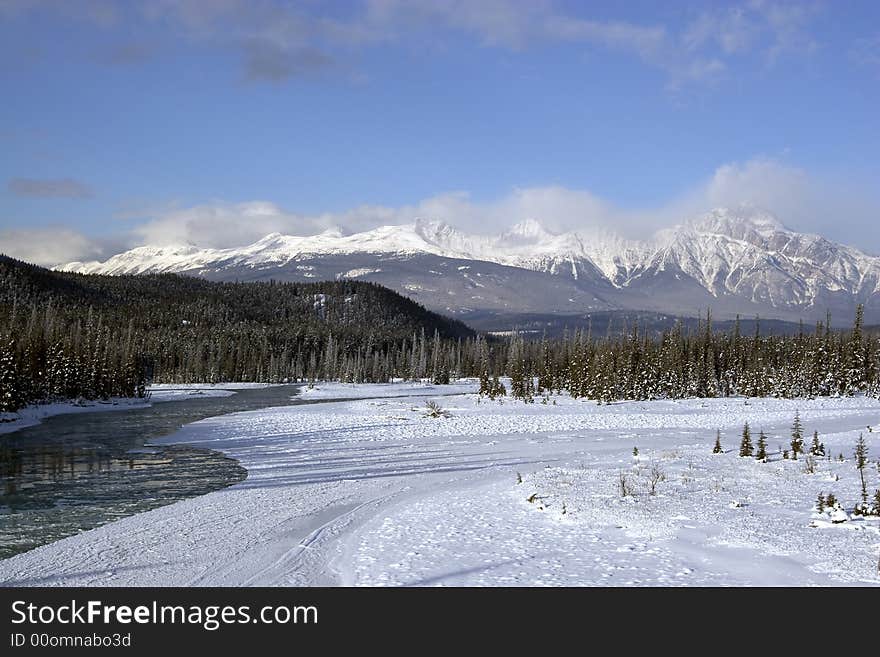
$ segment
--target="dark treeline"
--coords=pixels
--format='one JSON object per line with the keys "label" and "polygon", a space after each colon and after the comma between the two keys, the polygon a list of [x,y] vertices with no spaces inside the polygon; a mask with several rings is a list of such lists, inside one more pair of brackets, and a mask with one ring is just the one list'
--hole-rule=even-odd
{"label": "dark treeline", "polygon": [[392,377],[421,377],[431,375],[446,381],[452,371],[461,371],[459,343],[475,334],[463,324],[432,313],[412,301],[376,284],[351,281],[306,284],[292,283],[218,283],[178,275],[122,276],[94,276],[56,272],[0,256],[0,411],[11,411],[30,403],[73,398],[93,399],[143,395],[145,382],[291,381],[325,379],[383,382]]}
{"label": "dark treeline", "polygon": [[[743,335],[738,320],[728,332],[713,332],[711,317],[707,316],[694,331],[685,332],[680,323],[657,338],[650,337],[636,326],[628,334],[595,340],[589,331],[577,332],[558,341],[527,342],[514,335],[507,348],[506,371],[511,377],[511,393],[528,401],[537,394],[552,391],[604,402],[627,399],[638,400],[742,395],[747,396],[804,397],[850,395],[858,393],[877,394],[880,389],[880,337],[864,333],[863,310],[859,305],[852,331],[832,331],[830,317],[810,331],[804,330],[795,335],[761,335],[759,323],[753,335]],[[481,390],[488,395],[499,391],[494,381],[491,362],[484,356],[481,360]]]}
{"label": "dark treeline", "polygon": [[[181,383],[237,381],[281,382],[325,380],[384,383],[392,378],[425,379],[441,384],[459,376],[479,376],[483,395],[509,394],[529,402],[550,391],[605,402],[616,400],[727,396],[731,395],[801,397],[878,392],[880,339],[863,330],[860,308],[852,331],[832,331],[830,320],[795,335],[762,335],[759,328],[745,336],[738,321],[730,331],[714,331],[709,316],[692,329],[679,323],[659,336],[635,326],[624,334],[596,338],[589,330],[576,331],[559,339],[526,340],[518,333],[504,339],[478,336],[462,323],[444,318],[379,285],[350,281],[319,283],[218,283],[178,275],[98,276],[59,273],[0,256],[0,411],[11,411],[28,404],[61,399],[143,395],[147,381]],[[509,392],[499,379],[510,376]]]}

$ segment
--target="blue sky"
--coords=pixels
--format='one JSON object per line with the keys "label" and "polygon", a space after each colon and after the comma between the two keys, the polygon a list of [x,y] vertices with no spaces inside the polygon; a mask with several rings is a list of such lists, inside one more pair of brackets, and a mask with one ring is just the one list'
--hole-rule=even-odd
{"label": "blue sky", "polygon": [[465,228],[491,230],[531,215],[558,229],[607,224],[636,235],[717,205],[750,202],[774,211],[789,225],[880,252],[880,236],[865,234],[880,209],[880,122],[880,5],[875,2],[648,2],[606,3],[494,0],[373,0],[362,2],[206,0],[98,1],[0,0],[0,250],[45,263],[105,256],[124,247],[147,242],[189,242],[211,246],[242,245],[272,230],[305,234],[337,224],[352,231],[429,214]]}

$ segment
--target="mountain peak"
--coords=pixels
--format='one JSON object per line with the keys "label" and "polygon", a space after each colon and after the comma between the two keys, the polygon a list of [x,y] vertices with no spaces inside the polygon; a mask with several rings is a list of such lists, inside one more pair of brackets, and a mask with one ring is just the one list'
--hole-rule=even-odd
{"label": "mountain peak", "polygon": [[[248,278],[270,277],[297,280],[343,275],[372,276],[440,308],[485,309],[504,307],[530,311],[576,312],[607,307],[651,309],[678,313],[697,304],[732,313],[760,312],[762,316],[824,313],[826,308],[845,316],[857,298],[880,305],[880,258],[865,255],[856,249],[787,230],[773,214],[750,206],[717,208],[643,241],[630,241],[604,231],[552,233],[533,217],[520,222],[499,235],[468,234],[436,219],[420,218],[403,225],[387,225],[347,235],[331,228],[318,235],[302,236],[271,234],[243,248],[199,248],[189,245],[141,246],[100,263],[72,263],[65,268],[85,273],[136,273],[181,272],[231,278],[247,273]],[[584,293],[594,295],[579,305]]]}
{"label": "mountain peak", "polygon": [[765,210],[749,205],[744,204],[735,208],[719,207],[712,210],[703,215],[693,219],[685,224],[689,228],[700,231],[713,232],[737,236],[748,230],[755,231],[763,237],[768,237],[774,233],[783,232],[788,230],[782,222],[773,214]]}
{"label": "mountain peak", "polygon": [[456,233],[456,229],[442,220],[423,217],[417,217],[415,220],[415,228],[416,232],[424,236],[448,235]]}
{"label": "mountain peak", "polygon": [[533,218],[526,218],[513,226],[502,235],[502,239],[506,240],[527,241],[536,241],[554,236],[537,220]]}

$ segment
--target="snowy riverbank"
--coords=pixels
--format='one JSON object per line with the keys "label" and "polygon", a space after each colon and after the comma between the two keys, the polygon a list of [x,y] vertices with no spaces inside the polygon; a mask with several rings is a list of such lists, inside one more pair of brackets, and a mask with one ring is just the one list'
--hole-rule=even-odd
{"label": "snowy riverbank", "polygon": [[40,423],[43,419],[57,415],[74,413],[120,411],[148,407],[153,403],[173,401],[196,397],[224,397],[232,395],[239,389],[264,387],[270,384],[246,383],[227,383],[223,384],[154,384],[147,388],[148,394],[147,398],[113,398],[106,400],[85,400],[49,403],[29,406],[14,413],[0,413],[0,434],[9,433]]}
{"label": "snowy riverbank", "polygon": [[[860,430],[868,437],[871,463],[866,474],[871,492],[880,485],[880,441],[866,427],[880,422],[880,402],[864,398],[802,400],[744,399],[632,402],[604,405],[558,397],[555,404],[479,401],[470,384],[438,388],[436,399],[451,417],[429,417],[422,397],[408,383],[362,389],[366,398],[386,393],[387,398],[282,407],[212,418],[188,425],[168,439],[224,451],[248,468],[248,479],[235,486],[128,518],[0,562],[0,583],[7,585],[517,585],[568,584],[797,585],[880,584],[877,563],[880,535],[877,520],[826,523],[812,511],[818,492],[832,492],[848,507],[858,500],[859,484],[851,453]],[[804,462],[780,458],[796,408],[809,433],[817,429],[829,453],[846,460],[819,460],[814,474],[805,473]],[[740,429],[745,421],[769,434],[770,463],[737,457]],[[343,386],[323,385],[317,395],[347,397]],[[711,454],[716,428],[721,430],[725,454]],[[632,495],[620,496],[620,476],[628,480]],[[458,397],[438,396],[458,389]]]}

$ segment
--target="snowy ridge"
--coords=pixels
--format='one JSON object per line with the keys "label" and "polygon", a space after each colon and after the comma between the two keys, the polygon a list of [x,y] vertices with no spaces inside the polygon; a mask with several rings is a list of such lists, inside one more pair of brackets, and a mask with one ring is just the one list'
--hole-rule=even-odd
{"label": "snowy ridge", "polygon": [[[346,236],[337,228],[313,236],[295,236],[273,233],[246,247],[225,249],[199,248],[191,245],[143,246],[114,256],[104,262],[70,263],[60,269],[82,273],[129,274],[169,272],[220,273],[240,268],[261,270],[278,268],[324,256],[389,255],[403,257],[419,255],[488,262],[624,290],[671,277],[695,283],[713,297],[732,296],[775,308],[818,307],[830,296],[846,295],[863,301],[880,292],[880,259],[818,236],[788,230],[775,216],[751,207],[732,209],[720,208],[659,233],[645,241],[628,240],[604,230],[553,233],[531,218],[496,236],[467,234],[441,221],[419,218],[407,225],[389,225]],[[337,277],[362,276],[383,270],[352,266],[338,272]]]}

